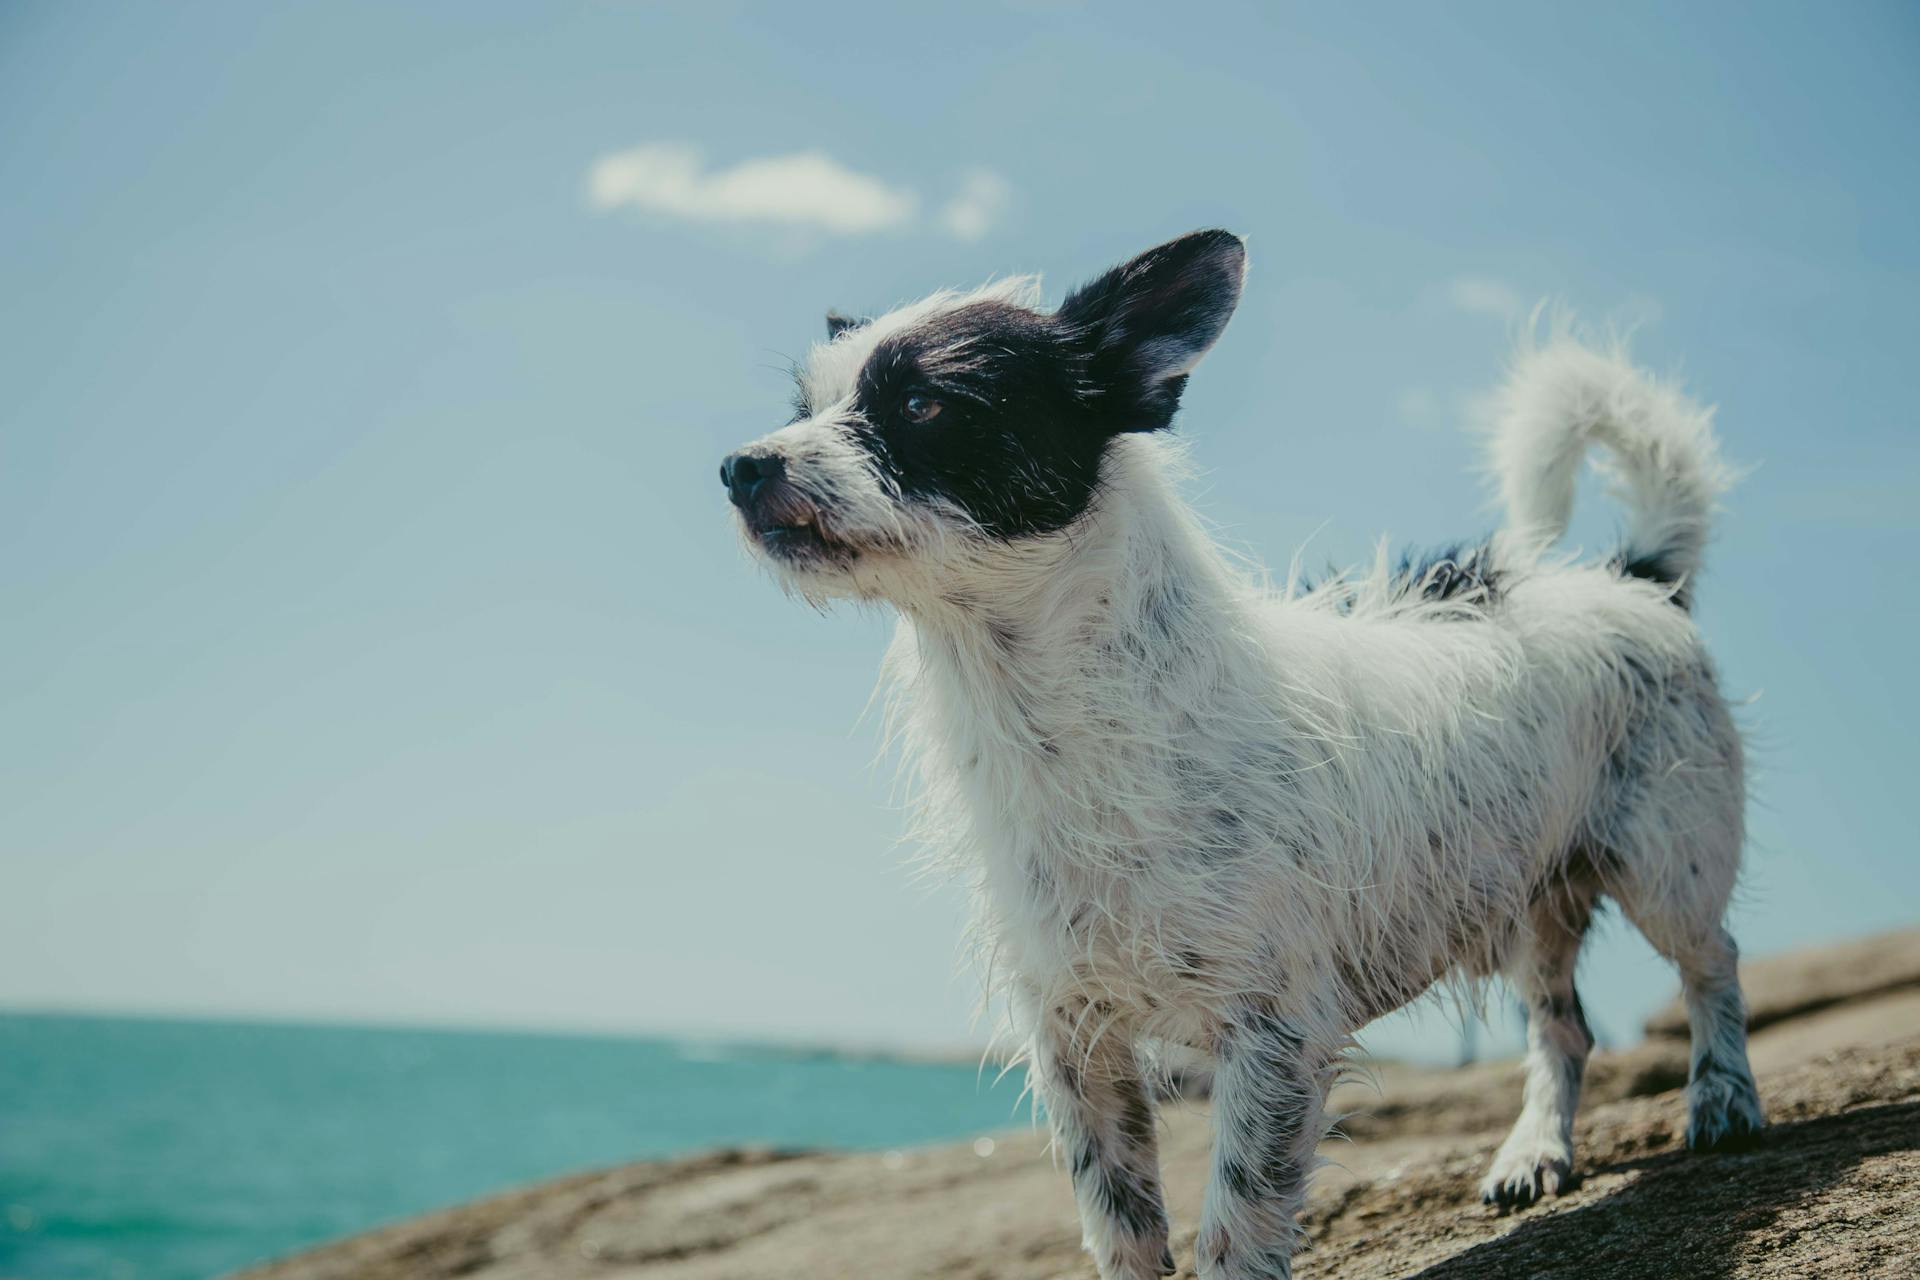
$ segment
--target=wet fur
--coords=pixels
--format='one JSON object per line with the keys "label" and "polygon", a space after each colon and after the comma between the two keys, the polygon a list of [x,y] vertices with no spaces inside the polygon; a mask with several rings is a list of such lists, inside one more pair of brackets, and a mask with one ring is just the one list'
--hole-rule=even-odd
{"label": "wet fur", "polygon": [[[1745,1139],[1759,1129],[1731,943],[1720,922],[1739,867],[1744,803],[1741,742],[1684,601],[1696,575],[1711,502],[1726,482],[1703,412],[1622,361],[1563,339],[1522,354],[1511,371],[1491,451],[1513,518],[1488,545],[1278,590],[1220,551],[1181,496],[1182,454],[1159,432],[1119,432],[1104,444],[1084,510],[1060,529],[1005,538],[941,495],[906,495],[860,445],[855,383],[878,345],[980,297],[948,294],[837,336],[811,363],[804,420],[768,438],[834,542],[818,556],[778,560],[784,582],[812,598],[884,598],[901,613],[886,665],[893,734],[915,765],[918,836],[974,887],[983,960],[1010,1007],[1079,1201],[1087,1246],[1107,1280],[1171,1273],[1146,1084],[1154,1043],[1189,1045],[1213,1059],[1216,1147],[1196,1265],[1218,1280],[1290,1276],[1298,1213],[1326,1124],[1321,1105],[1355,1029],[1433,988],[1504,974],[1530,1010],[1524,1111],[1482,1188],[1503,1209],[1572,1185],[1572,1114],[1590,1038],[1572,981],[1580,941],[1597,898],[1611,897],[1683,974],[1695,1037],[1689,1140],[1704,1146]],[[1576,563],[1547,549],[1564,529],[1576,466],[1590,443],[1607,447],[1633,519],[1626,548],[1612,562]],[[1161,349],[1162,378],[1184,378],[1225,318],[1193,349]],[[1032,307],[1030,283],[998,285],[988,301]]]}

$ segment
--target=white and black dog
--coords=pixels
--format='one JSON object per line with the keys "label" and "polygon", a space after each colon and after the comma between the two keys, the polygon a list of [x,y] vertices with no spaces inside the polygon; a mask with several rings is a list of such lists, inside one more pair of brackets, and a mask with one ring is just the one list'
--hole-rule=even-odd
{"label": "white and black dog", "polygon": [[[1610,897],[1681,974],[1693,1033],[1687,1142],[1707,1148],[1749,1139],[1764,1123],[1748,1063],[1734,943],[1721,923],[1741,858],[1744,797],[1741,741],[1688,608],[1714,501],[1727,482],[1705,411],[1619,360],[1560,338],[1522,354],[1501,394],[1491,454],[1510,520],[1489,542],[1305,587],[1270,588],[1215,545],[1179,494],[1180,455],[1164,438],[1190,371],[1223,331],[1242,291],[1246,249],[1236,235],[1206,230],[1160,245],[1041,310],[1031,279],[936,295],[868,322],[829,316],[829,334],[802,366],[792,423],[729,456],[721,473],[751,548],[804,598],[885,600],[901,615],[887,663],[900,735],[915,762],[921,834],[976,883],[980,922],[1078,1199],[1087,1246],[1107,1280],[1171,1274],[1146,1051],[1169,1041],[1211,1056],[1215,1147],[1195,1266],[1218,1280],[1290,1276],[1304,1189],[1326,1126],[1322,1103],[1354,1030],[1440,983],[1503,975],[1529,1009],[1524,1109],[1481,1187],[1503,1209],[1572,1185],[1571,1125],[1591,1037],[1574,988],[1575,960],[1598,897]],[[1547,552],[1567,524],[1579,461],[1599,444],[1631,518],[1624,549],[1602,563]]]}

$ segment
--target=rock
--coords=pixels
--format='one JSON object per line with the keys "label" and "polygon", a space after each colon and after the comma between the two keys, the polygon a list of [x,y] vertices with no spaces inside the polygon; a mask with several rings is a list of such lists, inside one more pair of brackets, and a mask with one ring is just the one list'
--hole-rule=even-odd
{"label": "rock", "polygon": [[[1739,968],[1749,1010],[1749,1028],[1753,1031],[1832,1006],[1920,987],[1920,928],[1909,928],[1743,962]],[[1685,1039],[1689,1033],[1684,1009],[1677,997],[1650,1017],[1644,1026],[1648,1037]]]}
{"label": "rock", "polygon": [[1306,1217],[1316,1248],[1297,1270],[1303,1280],[1357,1280],[1404,1275],[1429,1280],[1561,1276],[1600,1280],[1633,1277],[1912,1277],[1920,1216],[1920,1041],[1860,1054],[1837,1055],[1761,1079],[1773,1126],[1761,1148],[1738,1155],[1697,1156],[1680,1148],[1683,1102],[1677,1092],[1608,1104],[1587,1115],[1576,1130],[1586,1180],[1570,1194],[1505,1219],[1475,1210],[1471,1184],[1494,1139],[1437,1153],[1393,1177],[1363,1179],[1331,1206],[1316,1199]]}
{"label": "rock", "polygon": [[[1519,1105],[1519,1065],[1498,1062],[1450,1072],[1381,1065],[1372,1086],[1345,1085],[1335,1097],[1352,1140],[1330,1140],[1303,1219],[1312,1247],[1296,1269],[1302,1280],[1352,1280],[1541,1277],[1912,1277],[1920,1224],[1920,997],[1889,959],[1920,943],[1920,934],[1873,938],[1859,953],[1840,948],[1755,964],[1757,1003],[1773,1013],[1753,1037],[1753,1059],[1773,1127],[1756,1151],[1699,1157],[1681,1149],[1686,1046],[1668,1038],[1594,1058],[1577,1138],[1584,1181],[1567,1195],[1504,1218],[1478,1204],[1476,1180]],[[1066,1180],[1038,1134],[1021,1130],[975,1144],[875,1155],[729,1151],[575,1176],[388,1227],[245,1273],[243,1280],[796,1280],[873,1276],[909,1280],[1091,1280]],[[1203,1107],[1167,1107],[1161,1142],[1177,1255],[1188,1278],[1210,1144]]]}

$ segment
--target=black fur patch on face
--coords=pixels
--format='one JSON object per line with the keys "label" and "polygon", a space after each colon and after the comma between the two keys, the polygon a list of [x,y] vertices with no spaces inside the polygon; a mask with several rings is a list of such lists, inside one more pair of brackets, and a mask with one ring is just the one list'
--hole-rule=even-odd
{"label": "black fur patch on face", "polygon": [[[993,538],[1012,539],[1057,531],[1077,521],[1095,500],[1105,446],[1119,433],[1167,428],[1178,405],[1188,370],[1217,339],[1238,303],[1246,256],[1238,236],[1203,230],[1151,249],[1076,291],[1051,315],[998,301],[979,301],[936,313],[908,330],[885,337],[872,349],[854,387],[853,428],[904,497],[952,502]],[[829,330],[836,339],[854,323],[830,315]]]}
{"label": "black fur patch on face", "polygon": [[[884,471],[909,498],[943,498],[956,504],[992,536],[1007,538],[1050,532],[1069,525],[1087,509],[1097,485],[1101,455],[1112,433],[1089,400],[1084,382],[1086,358],[1053,318],[1003,303],[983,302],[938,315],[909,331],[881,341],[862,369],[854,398],[862,437]],[[923,410],[929,403],[938,407],[931,418],[917,421],[909,406]]]}

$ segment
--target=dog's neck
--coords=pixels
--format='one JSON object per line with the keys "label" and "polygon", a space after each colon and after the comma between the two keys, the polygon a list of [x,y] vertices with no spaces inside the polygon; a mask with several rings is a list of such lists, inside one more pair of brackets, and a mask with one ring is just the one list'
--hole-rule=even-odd
{"label": "dog's neck", "polygon": [[[911,650],[908,676],[916,698],[935,697],[939,719],[954,727],[967,722],[987,744],[1054,753],[1064,737],[1133,727],[1113,722],[1151,713],[1158,689],[1205,680],[1221,661],[1249,592],[1177,492],[1178,458],[1172,447],[1151,437],[1123,437],[1110,448],[1096,505],[1071,530],[1004,551],[904,610],[902,646]],[[1189,687],[1169,702],[1186,705],[1194,691]]]}

